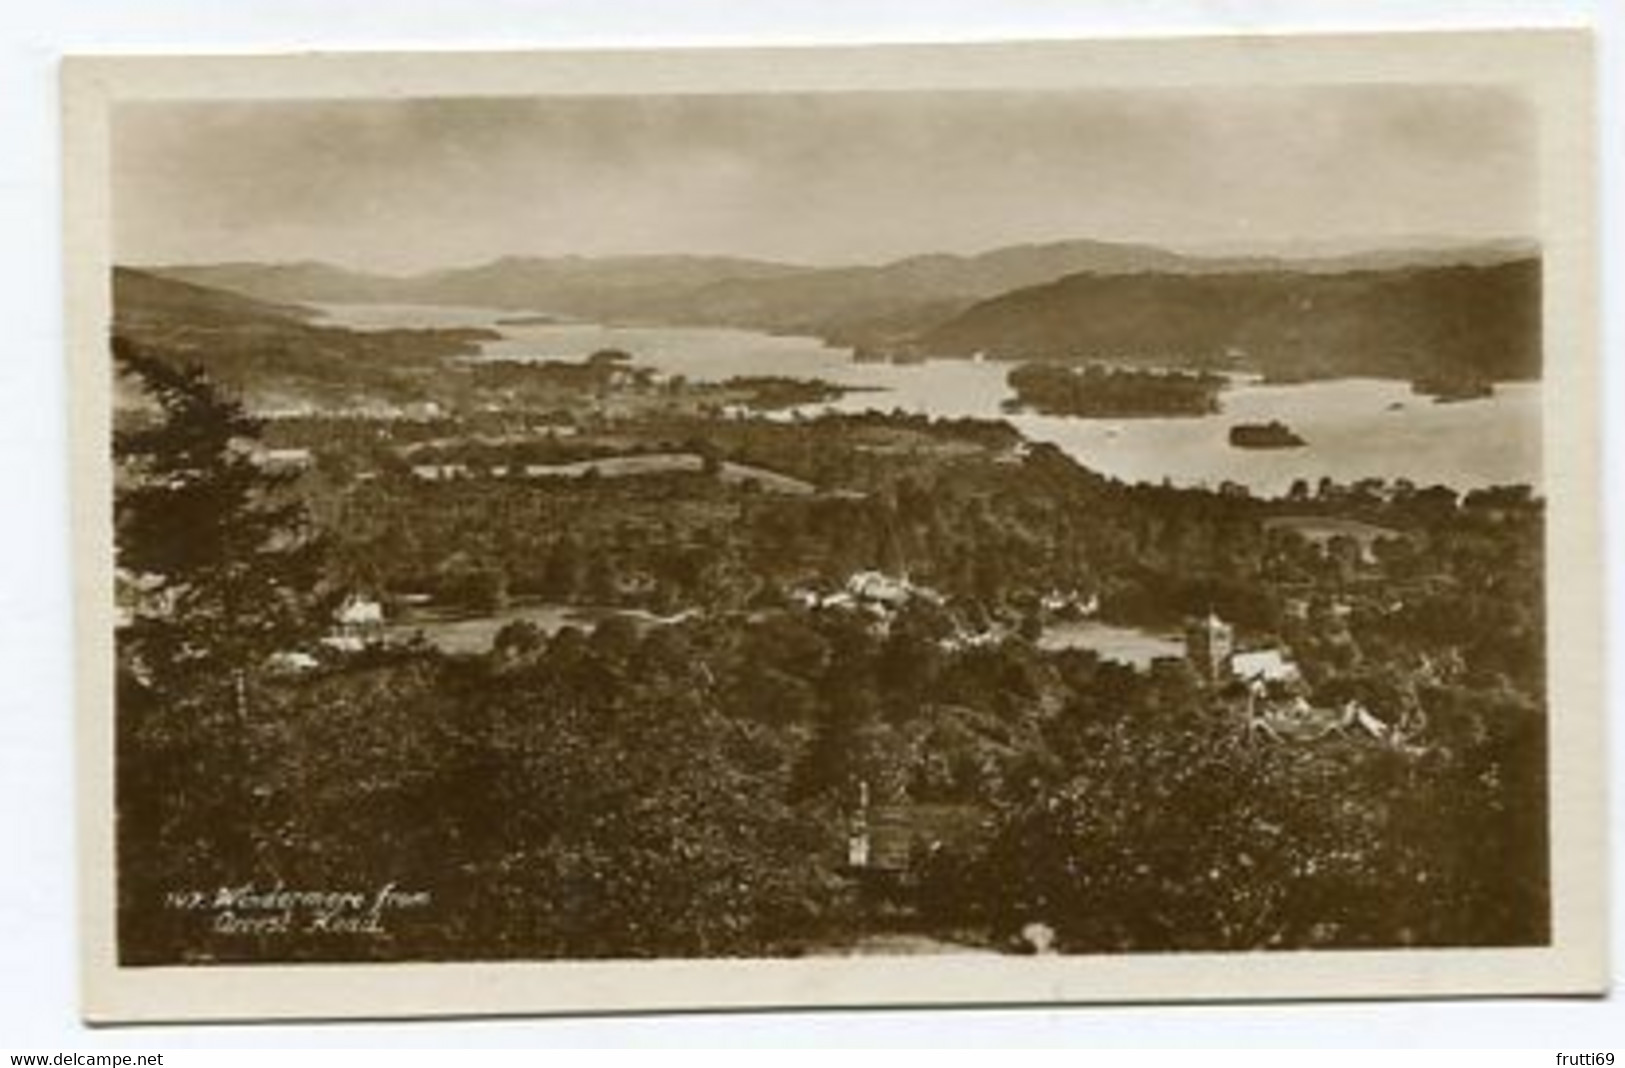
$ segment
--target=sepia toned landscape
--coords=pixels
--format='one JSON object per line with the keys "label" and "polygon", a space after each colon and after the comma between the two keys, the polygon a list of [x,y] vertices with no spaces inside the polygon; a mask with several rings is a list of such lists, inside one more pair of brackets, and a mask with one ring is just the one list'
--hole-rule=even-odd
{"label": "sepia toned landscape", "polygon": [[1535,117],[1518,93],[1493,87],[1332,85],[1297,88],[793,93],[121,103],[111,114],[116,605],[117,950],[121,965],[925,955],[1051,955],[1541,946],[1551,943],[1541,236],[1535,219]]}

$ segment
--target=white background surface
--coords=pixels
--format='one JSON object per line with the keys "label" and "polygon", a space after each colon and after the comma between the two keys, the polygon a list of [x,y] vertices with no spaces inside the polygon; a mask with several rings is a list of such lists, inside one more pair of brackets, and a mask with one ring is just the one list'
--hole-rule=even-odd
{"label": "white background surface", "polygon": [[[5,0],[0,6],[0,1049],[424,1045],[795,1045],[1410,1046],[1516,1046],[1577,1051],[1625,1047],[1625,1005],[1614,999],[1107,1008],[1040,1010],[746,1014],[507,1021],[86,1030],[78,1021],[73,827],[71,595],[67,552],[66,413],[61,336],[57,59],[67,52],[239,52],[323,49],[446,49],[965,40],[1145,34],[1511,26],[1534,24],[1595,25],[1600,37],[1605,256],[1605,427],[1625,423],[1619,292],[1621,154],[1625,154],[1619,63],[1625,8],[1619,0],[1516,2],[1357,0],[1042,2],[1035,0],[733,0],[727,3],[696,0],[351,0]],[[1619,431],[1607,433],[1607,531],[1625,530]],[[1612,618],[1625,606],[1625,566],[1614,534],[1608,574]],[[1611,693],[1611,768],[1625,767],[1617,671]],[[1620,900],[1620,790],[1611,799],[1615,901]],[[1625,634],[1612,628],[1608,662],[1625,663]],[[1617,976],[1625,939],[1615,935],[1612,948]]]}

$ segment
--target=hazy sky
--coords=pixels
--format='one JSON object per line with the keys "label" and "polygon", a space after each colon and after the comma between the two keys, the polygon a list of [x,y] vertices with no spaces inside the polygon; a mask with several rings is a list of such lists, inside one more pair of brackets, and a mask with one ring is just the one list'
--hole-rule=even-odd
{"label": "hazy sky", "polygon": [[1497,237],[1533,234],[1533,128],[1518,100],[1493,89],[1377,87],[1303,90],[874,93],[341,102],[126,104],[117,113],[113,137],[116,256],[127,263],[318,259],[364,268],[404,271],[479,261],[497,256],[663,252],[728,253],[812,263],[874,261],[930,251],[967,252],[1017,242],[1087,237],[1174,245],[1382,240],[1402,236]]}

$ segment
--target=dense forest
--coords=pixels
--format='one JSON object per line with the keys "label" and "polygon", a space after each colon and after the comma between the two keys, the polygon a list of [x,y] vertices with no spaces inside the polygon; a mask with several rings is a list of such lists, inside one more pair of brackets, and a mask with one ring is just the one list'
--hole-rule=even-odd
{"label": "dense forest", "polygon": [[[831,952],[899,924],[965,945],[1015,949],[1024,925],[1045,923],[1064,952],[1543,943],[1547,930],[1542,502],[1521,487],[1467,493],[1402,483],[1300,484],[1280,499],[1109,481],[1000,423],[876,414],[775,420],[667,410],[595,417],[561,435],[521,414],[376,422],[317,416],[261,423],[190,364],[191,347],[156,350],[149,335],[115,345],[124,383],[150,401],[119,422],[118,566],[140,586],[118,638],[120,953],[124,962],[786,955]],[[1390,730],[1282,744],[1252,729],[1247,689],[1175,661],[1141,670],[1043,640],[1047,627],[1088,599],[1104,622],[1162,627],[1217,612],[1249,646],[1291,649],[1307,705],[1358,705]],[[476,617],[516,600],[651,611],[550,630],[516,617],[482,650],[454,654],[422,640],[333,643],[335,610],[358,594],[392,605],[418,598]],[[184,896],[221,887],[352,887],[359,883],[425,895],[380,929],[348,933],[225,923]],[[846,850],[858,798],[941,829],[915,840],[900,876],[878,882],[852,870]],[[698,464],[635,463],[567,478],[527,476],[526,466],[681,453]],[[254,460],[263,447],[308,451],[310,464],[278,473]],[[854,576],[889,576],[879,600],[853,600]]]}

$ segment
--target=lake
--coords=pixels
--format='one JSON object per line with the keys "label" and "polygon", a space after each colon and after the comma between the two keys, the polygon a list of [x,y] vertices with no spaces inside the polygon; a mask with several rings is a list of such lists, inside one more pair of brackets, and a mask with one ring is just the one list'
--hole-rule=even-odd
{"label": "lake", "polygon": [[516,603],[490,614],[458,614],[432,609],[409,610],[386,627],[386,637],[395,642],[407,641],[418,635],[444,652],[458,654],[482,654],[491,650],[495,637],[502,628],[511,622],[528,622],[550,638],[569,626],[589,632],[609,618],[624,618],[641,628],[682,621],[684,615],[663,618],[642,610],[547,603]]}
{"label": "lake", "polygon": [[[325,305],[326,321],[358,329],[482,325],[500,330],[505,337],[482,346],[489,358],[577,360],[598,349],[617,348],[631,353],[636,364],[696,381],[718,381],[738,375],[775,375],[819,379],[864,390],[806,410],[901,410],[939,417],[1006,418],[1031,440],[1052,443],[1093,470],[1125,480],[1213,487],[1230,480],[1263,495],[1283,495],[1299,477],[1313,485],[1323,477],[1346,483],[1369,477],[1410,479],[1420,485],[1445,484],[1461,490],[1514,482],[1543,487],[1541,445],[1542,386],[1536,383],[1501,383],[1491,398],[1444,404],[1411,394],[1408,382],[1351,378],[1274,386],[1238,377],[1220,396],[1221,413],[1191,418],[1089,419],[1003,412],[1009,363],[937,359],[913,364],[862,363],[815,338],[774,335],[732,328],[603,325],[580,322],[497,325],[497,320],[524,314],[513,310],[420,305]],[[1268,450],[1230,447],[1227,432],[1234,423],[1284,421],[1307,442],[1302,448]]]}

